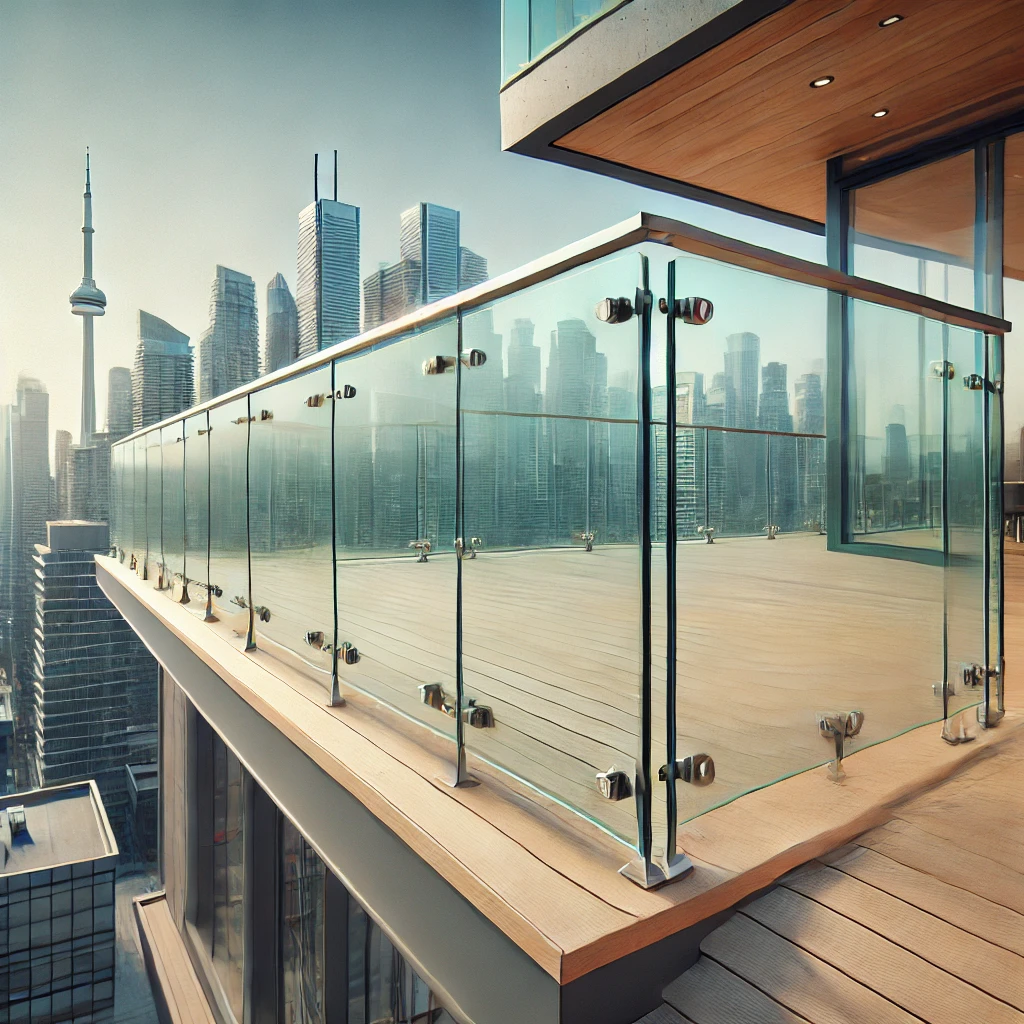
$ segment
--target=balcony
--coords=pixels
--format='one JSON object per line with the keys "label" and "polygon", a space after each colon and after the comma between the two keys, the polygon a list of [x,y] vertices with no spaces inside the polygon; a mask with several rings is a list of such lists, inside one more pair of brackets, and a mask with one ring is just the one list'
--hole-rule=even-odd
{"label": "balcony", "polygon": [[134,626],[144,608],[249,705],[405,841],[562,986],[690,927],[878,822],[891,802],[941,779],[1009,732],[1004,717],[1000,487],[1002,320],[644,214],[569,248],[310,358],[117,443],[112,454],[113,557],[99,559],[99,580]]}

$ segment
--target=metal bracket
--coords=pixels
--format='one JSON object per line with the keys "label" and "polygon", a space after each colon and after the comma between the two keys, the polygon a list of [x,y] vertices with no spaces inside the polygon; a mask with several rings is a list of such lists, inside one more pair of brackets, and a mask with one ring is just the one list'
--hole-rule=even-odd
{"label": "metal bracket", "polygon": [[236,425],[243,425],[255,422],[256,418],[255,416],[243,416],[237,418],[231,422]]}
{"label": "metal bracket", "polygon": [[704,536],[708,544],[713,544],[714,540],[715,528],[711,526],[697,526],[697,534]]}
{"label": "metal bracket", "polygon": [[423,364],[423,371],[424,375],[440,375],[445,373],[449,370],[455,368],[456,362],[456,357],[452,356],[437,355],[426,360]]}
{"label": "metal bracket", "polygon": [[271,612],[265,605],[254,605],[253,610],[255,615],[263,622],[269,622],[271,618]]}
{"label": "metal bracket", "polygon": [[996,668],[977,664],[963,664],[961,667],[961,673],[964,686],[969,689],[973,689],[983,687],[987,678],[994,678],[998,677],[998,672]]}
{"label": "metal bracket", "polygon": [[322,407],[330,396],[326,394],[318,394],[307,397],[304,404],[308,407],[313,408],[318,408]]}
{"label": "metal bracket", "polygon": [[573,539],[582,542],[586,552],[592,552],[594,544],[595,536],[594,532],[590,531],[581,531],[573,533]]}
{"label": "metal bracket", "polygon": [[611,324],[619,324],[628,321],[634,314],[633,301],[626,297],[608,297],[601,300],[595,307],[595,315],[598,320]]}
{"label": "metal bracket", "polygon": [[265,409],[260,411],[259,418],[260,422],[266,422],[274,420],[274,414],[272,410],[267,410]]}
{"label": "metal bracket", "polygon": [[338,658],[346,664],[351,665],[355,664],[360,660],[361,656],[357,648],[348,641],[339,644]]}
{"label": "metal bracket", "polygon": [[978,391],[988,390],[994,392],[995,387],[980,374],[973,373],[964,377],[963,380],[965,390]]}
{"label": "metal bracket", "polygon": [[357,392],[356,388],[352,385],[346,384],[341,388],[336,390],[334,394],[334,398],[340,400],[349,399],[355,397]]}
{"label": "metal bracket", "polygon": [[597,773],[596,778],[598,790],[605,799],[616,802],[631,797],[633,793],[632,783],[629,776],[626,772],[612,767],[608,771]]}
{"label": "metal bracket", "polygon": [[958,745],[972,741],[976,738],[972,733],[968,732],[963,713],[959,713],[950,718],[944,718],[941,738],[950,745]]}
{"label": "metal bracket", "polygon": [[230,603],[234,604],[238,606],[243,609],[249,608],[245,597],[241,595],[238,595],[230,599]]}
{"label": "metal bracket", "polygon": [[[458,714],[456,702],[449,697],[440,683],[429,683],[419,685],[420,699],[423,704],[452,718],[456,718]],[[479,705],[476,698],[468,697],[461,713],[462,720],[471,727],[479,729],[495,727],[494,713],[489,706]]]}
{"label": "metal bracket", "polygon": [[709,785],[715,781],[715,765],[712,757],[705,753],[698,753],[662,766],[659,770],[659,781],[672,782],[679,780],[701,787]]}
{"label": "metal bracket", "polygon": [[476,559],[477,551],[484,545],[480,537],[471,537],[469,541],[468,545],[464,544],[463,538],[460,537],[456,539],[455,545],[457,556],[461,559]]}
{"label": "metal bracket", "polygon": [[834,781],[840,782],[846,777],[842,765],[845,750],[845,739],[858,735],[864,722],[864,713],[860,711],[838,712],[830,711],[828,712],[819,712],[817,716],[819,733],[824,738],[833,740],[835,745],[835,758],[829,765],[829,771]]}
{"label": "metal bracket", "polygon": [[944,379],[953,380],[955,375],[955,368],[953,363],[947,360],[939,360],[931,363],[929,367],[929,377],[940,380]]}
{"label": "metal bracket", "polygon": [[781,531],[781,527],[775,524],[768,524],[763,530],[766,534],[768,540],[774,540]]}
{"label": "metal bracket", "polygon": [[431,542],[426,539],[415,540],[410,541],[408,547],[416,550],[420,553],[417,562],[424,563],[428,561],[428,555],[431,550]]}
{"label": "metal bracket", "polygon": [[[692,296],[688,297],[675,299],[671,314],[674,318],[683,320],[686,324],[701,326],[706,324],[713,318],[714,312],[713,302],[700,297]],[[659,310],[664,314],[669,314],[669,305],[667,299],[661,298],[659,302]]]}
{"label": "metal bracket", "polygon": [[487,360],[486,353],[481,350],[475,348],[462,353],[460,360],[463,366],[467,368],[473,368],[481,366],[485,364]]}

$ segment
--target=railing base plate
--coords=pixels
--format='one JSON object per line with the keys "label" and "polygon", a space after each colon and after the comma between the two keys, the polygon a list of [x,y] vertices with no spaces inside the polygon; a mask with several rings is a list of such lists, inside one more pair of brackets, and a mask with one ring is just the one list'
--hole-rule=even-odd
{"label": "railing base plate", "polygon": [[653,889],[689,874],[694,870],[694,865],[685,854],[676,854],[667,864],[650,862],[638,857],[623,866],[619,873],[631,881],[645,889]]}

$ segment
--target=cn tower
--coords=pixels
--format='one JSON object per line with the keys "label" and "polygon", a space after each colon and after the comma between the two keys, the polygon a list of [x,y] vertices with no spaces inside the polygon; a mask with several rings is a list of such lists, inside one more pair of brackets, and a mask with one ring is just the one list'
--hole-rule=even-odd
{"label": "cn tower", "polygon": [[83,317],[83,386],[80,445],[85,446],[90,445],[95,429],[94,331],[92,318],[104,315],[106,302],[105,294],[96,287],[93,277],[92,237],[94,232],[92,225],[92,202],[89,153],[87,148],[86,157],[86,173],[84,198],[83,249],[84,261],[82,284],[70,295],[71,313]]}

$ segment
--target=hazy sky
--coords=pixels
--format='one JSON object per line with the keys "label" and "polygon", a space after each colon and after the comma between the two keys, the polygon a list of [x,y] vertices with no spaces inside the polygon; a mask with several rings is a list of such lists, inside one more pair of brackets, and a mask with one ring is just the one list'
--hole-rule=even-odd
{"label": "hazy sky", "polygon": [[362,273],[398,256],[399,212],[421,199],[461,209],[464,243],[488,258],[492,273],[503,272],[645,208],[820,260],[822,240],[593,175],[501,152],[498,109],[500,0],[366,0],[178,3],[141,0],[0,0],[0,186],[5,202],[0,224],[0,400],[10,402],[19,371],[41,377],[51,393],[51,427],[79,432],[82,322],[70,314],[68,296],[81,280],[81,225],[85,146],[92,147],[96,281],[108,297],[107,315],[96,322],[97,424],[105,421],[106,375],[110,365],[132,366],[138,309],[143,307],[196,339],[208,324],[209,291],[215,264],[224,264],[255,277],[262,325],[266,283],[280,270],[294,291],[298,211],[312,199],[312,156],[319,150],[328,188],[331,151],[340,150],[340,198],[362,208]]}

